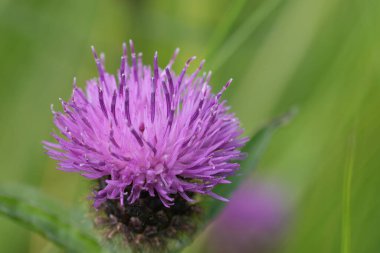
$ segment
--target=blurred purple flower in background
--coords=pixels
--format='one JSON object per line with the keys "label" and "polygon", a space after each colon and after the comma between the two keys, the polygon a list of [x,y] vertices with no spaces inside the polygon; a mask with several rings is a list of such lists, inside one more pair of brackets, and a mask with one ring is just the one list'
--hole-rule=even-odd
{"label": "blurred purple flower in background", "polygon": [[211,229],[210,235],[211,239],[207,251],[222,253],[231,253],[235,252],[246,253],[262,253],[273,252],[278,245],[287,222],[287,204],[284,199],[285,195],[278,186],[265,181],[261,182],[248,180],[233,194],[231,200],[216,221]]}

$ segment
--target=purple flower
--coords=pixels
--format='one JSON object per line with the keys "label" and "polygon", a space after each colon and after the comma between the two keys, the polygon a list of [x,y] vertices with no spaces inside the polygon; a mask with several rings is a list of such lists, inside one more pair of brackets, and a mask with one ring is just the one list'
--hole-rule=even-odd
{"label": "purple flower", "polygon": [[189,58],[179,76],[175,74],[171,68],[178,53],[178,49],[164,70],[158,67],[158,57],[156,52],[154,59],[153,69],[142,64],[142,54],[136,55],[133,43],[130,41],[131,63],[128,65],[127,48],[124,44],[120,67],[117,77],[106,72],[103,58],[93,51],[100,78],[89,80],[85,91],[75,85],[75,80],[71,99],[66,102],[61,100],[63,112],[53,112],[55,125],[62,135],[52,134],[57,143],[43,142],[49,156],[59,162],[59,169],[68,172],[77,172],[89,179],[104,179],[105,186],[95,193],[95,208],[108,199],[119,199],[122,206],[125,202],[132,204],[137,200],[142,192],[146,192],[151,196],[158,196],[162,203],[167,207],[173,204],[173,195],[177,194],[189,202],[193,201],[187,193],[205,194],[221,200],[226,200],[212,192],[215,185],[229,183],[226,178],[231,175],[240,167],[234,160],[242,159],[242,153],[238,150],[248,139],[238,137],[243,133],[234,115],[228,112],[229,107],[221,99],[222,94],[233,80],[228,81],[220,92],[215,95],[211,93],[210,80],[210,73],[197,77],[204,63],[204,60],[192,75],[186,75],[190,62],[196,57]]}
{"label": "purple flower", "polygon": [[270,181],[254,181],[248,180],[242,184],[238,190],[233,195],[229,203],[215,222],[210,233],[211,238],[208,242],[208,252],[228,253],[233,252],[274,252],[282,238],[283,233],[287,226],[288,218],[288,204],[286,200],[286,192]]}

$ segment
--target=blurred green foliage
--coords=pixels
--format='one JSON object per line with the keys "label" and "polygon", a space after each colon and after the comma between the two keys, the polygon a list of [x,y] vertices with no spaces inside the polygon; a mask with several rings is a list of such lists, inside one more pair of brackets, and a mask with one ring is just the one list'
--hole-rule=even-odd
{"label": "blurred green foliage", "polygon": [[[178,45],[182,50],[176,65],[177,71],[187,58],[193,55],[211,58],[205,69],[214,70],[213,85],[218,90],[231,76],[235,80],[226,95],[249,135],[276,116],[295,104],[300,110],[296,119],[274,137],[269,150],[255,174],[273,177],[286,186],[292,208],[292,218],[279,252],[376,252],[380,250],[377,228],[380,223],[380,202],[378,195],[380,188],[380,134],[380,121],[378,110],[380,106],[380,2],[376,0],[280,0],[230,1],[224,0],[194,1],[112,0],[108,1],[90,0],[0,0],[0,7],[0,140],[1,182],[18,182],[35,185],[68,207],[77,205],[86,198],[87,182],[77,175],[67,174],[54,170],[55,163],[45,156],[40,143],[53,128],[50,104],[58,105],[58,97],[69,98],[73,75],[77,77],[80,85],[97,73],[89,49],[91,44],[107,55],[107,69],[114,73],[119,62],[122,42],[132,38],[138,50],[144,52],[145,63],[151,63],[155,49],[159,51],[161,63],[165,63]],[[0,247],[2,252],[56,252],[56,248],[47,241],[0,217]]]}
{"label": "blurred green foliage", "polygon": [[88,252],[99,253],[106,252],[102,247],[95,233],[93,233],[90,219],[85,218],[83,214],[79,214],[78,210],[74,211],[66,210],[40,192],[32,188],[21,185],[6,184],[0,187],[0,213],[12,219],[31,231],[37,232],[66,251],[69,252]]}

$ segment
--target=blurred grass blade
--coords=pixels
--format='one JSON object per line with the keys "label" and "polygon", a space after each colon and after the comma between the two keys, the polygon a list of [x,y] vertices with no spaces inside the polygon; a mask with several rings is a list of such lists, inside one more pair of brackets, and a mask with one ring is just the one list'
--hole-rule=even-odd
{"label": "blurred grass blade", "polygon": [[28,229],[38,233],[50,240],[68,252],[102,252],[101,246],[94,235],[84,229],[81,223],[75,222],[70,218],[70,213],[55,205],[38,191],[24,186],[7,185],[0,187],[0,214],[4,215],[12,219],[21,224]]}
{"label": "blurred grass blade", "polygon": [[348,150],[346,166],[345,167],[343,189],[343,193],[342,224],[342,240],[341,253],[348,253],[352,251],[350,251],[351,237],[351,226],[350,222],[351,216],[350,214],[351,196],[352,176],[355,156],[355,141],[356,133],[354,132],[350,137],[348,145]]}
{"label": "blurred grass blade", "polygon": [[[214,191],[225,197],[230,197],[232,193],[240,184],[247,174],[255,168],[263,155],[276,129],[277,129],[291,120],[298,110],[296,108],[292,108],[290,111],[279,117],[275,119],[269,124],[257,132],[254,136],[246,145],[243,149],[243,152],[247,153],[248,157],[240,163],[241,167],[239,171],[240,176],[235,176],[231,184],[222,185]],[[208,222],[216,217],[219,212],[226,203],[209,198],[204,204],[206,212],[206,216],[205,221]]]}
{"label": "blurred grass blade", "polygon": [[[234,33],[226,40],[224,44],[221,44],[219,48],[211,48],[208,57],[210,64],[215,72],[219,67],[225,63],[235,52],[251,35],[266,18],[278,7],[282,0],[267,0],[269,1],[264,1],[262,5],[247,18],[240,27],[238,27]],[[221,41],[226,38],[220,37]],[[219,45],[221,43],[214,43]]]}
{"label": "blurred grass blade", "polygon": [[209,42],[207,47],[208,51],[207,54],[206,59],[211,59],[213,55],[217,52],[217,50],[225,40],[240,14],[243,8],[246,4],[247,0],[237,0],[233,2],[231,2],[231,8],[226,9],[228,10],[227,12],[218,24]]}

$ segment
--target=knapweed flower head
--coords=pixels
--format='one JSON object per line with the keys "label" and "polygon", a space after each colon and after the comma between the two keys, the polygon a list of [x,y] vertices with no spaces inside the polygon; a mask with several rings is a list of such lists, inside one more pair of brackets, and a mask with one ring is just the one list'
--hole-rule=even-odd
{"label": "knapweed flower head", "polygon": [[159,68],[157,52],[154,56],[153,67],[143,65],[141,54],[137,55],[132,42],[130,42],[131,57],[127,57],[127,48],[124,44],[120,68],[116,77],[105,71],[104,58],[98,56],[93,47],[93,52],[100,77],[88,81],[85,91],[75,85],[75,81],[71,99],[66,102],[61,100],[63,112],[53,111],[55,124],[61,134],[52,133],[57,143],[43,142],[48,155],[59,162],[59,169],[68,172],[76,172],[89,179],[102,180],[102,187],[97,188],[94,198],[94,206],[98,207],[107,200],[118,200],[121,206],[135,203],[143,193],[159,199],[165,207],[171,207],[177,195],[189,202],[193,202],[194,193],[208,195],[221,200],[226,200],[212,192],[215,185],[228,183],[227,177],[233,174],[240,167],[236,160],[243,158],[239,149],[247,140],[239,137],[242,133],[239,122],[233,114],[228,112],[229,108],[221,98],[222,94],[230,84],[231,80],[226,83],[220,92],[212,94],[210,84],[210,73],[199,76],[204,60],[193,74],[187,74],[189,65],[196,57],[189,58],[179,76],[171,69],[178,52],[178,49],[166,67]]}

